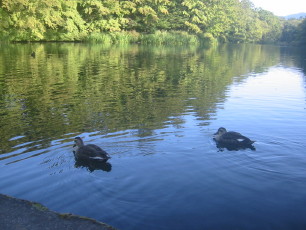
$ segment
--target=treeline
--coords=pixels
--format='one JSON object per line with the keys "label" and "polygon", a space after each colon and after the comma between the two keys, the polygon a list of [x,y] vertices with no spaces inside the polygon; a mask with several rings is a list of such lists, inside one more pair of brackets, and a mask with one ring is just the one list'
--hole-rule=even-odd
{"label": "treeline", "polygon": [[279,40],[281,43],[290,44],[294,44],[306,46],[306,18],[302,19],[291,19],[283,21],[283,27],[281,36]]}
{"label": "treeline", "polygon": [[[10,41],[78,41],[91,40],[107,42],[114,42],[118,41],[131,42],[145,41],[149,43],[157,39],[174,40],[179,37],[184,37],[189,43],[198,42],[199,39],[213,41],[217,40],[223,42],[251,42],[272,43],[280,41],[288,42],[305,40],[305,26],[300,26],[301,22],[294,25],[290,25],[270,12],[259,8],[255,8],[251,1],[245,0],[117,0],[0,0],[0,39]],[[290,38],[293,29],[296,36]]]}

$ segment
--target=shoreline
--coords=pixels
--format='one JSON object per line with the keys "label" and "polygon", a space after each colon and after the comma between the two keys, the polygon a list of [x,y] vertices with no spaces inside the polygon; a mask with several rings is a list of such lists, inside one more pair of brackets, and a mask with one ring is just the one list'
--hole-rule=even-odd
{"label": "shoreline", "polygon": [[82,216],[80,216],[68,213],[60,213],[50,210],[46,207],[39,203],[21,199],[15,198],[4,194],[0,194],[0,229],[5,230],[39,230],[43,229],[54,230],[58,229],[79,230],[85,229],[90,230],[116,230],[115,228],[102,222],[100,222],[94,219]]}

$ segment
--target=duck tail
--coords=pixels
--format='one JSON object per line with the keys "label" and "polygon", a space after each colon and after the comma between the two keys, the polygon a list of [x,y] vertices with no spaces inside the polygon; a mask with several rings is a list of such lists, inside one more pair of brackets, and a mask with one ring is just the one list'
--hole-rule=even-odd
{"label": "duck tail", "polygon": [[247,144],[251,145],[256,142],[252,140],[248,140]]}

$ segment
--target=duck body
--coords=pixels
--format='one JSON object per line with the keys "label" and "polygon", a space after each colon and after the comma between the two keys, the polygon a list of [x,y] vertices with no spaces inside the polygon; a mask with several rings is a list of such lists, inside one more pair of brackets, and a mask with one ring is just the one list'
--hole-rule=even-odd
{"label": "duck body", "polygon": [[107,152],[102,149],[98,146],[93,144],[89,144],[85,145],[84,144],[83,140],[79,137],[76,137],[74,141],[75,143],[74,148],[75,146],[74,153],[75,157],[77,160],[90,161],[100,161],[105,162],[109,159],[111,158]]}
{"label": "duck body", "polygon": [[255,141],[253,141],[241,134],[237,132],[229,131],[222,127],[220,127],[216,133],[214,135],[214,139],[219,145],[235,147],[248,147],[252,145]]}

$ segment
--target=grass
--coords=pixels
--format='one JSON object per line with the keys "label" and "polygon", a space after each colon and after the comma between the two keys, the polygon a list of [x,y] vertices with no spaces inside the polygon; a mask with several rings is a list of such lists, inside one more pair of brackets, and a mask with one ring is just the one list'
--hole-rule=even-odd
{"label": "grass", "polygon": [[141,34],[135,31],[121,31],[123,32],[105,33],[93,33],[89,35],[85,41],[94,43],[113,44],[126,44],[137,43],[157,45],[196,45],[206,43],[211,41],[204,36],[199,36],[192,34],[188,34],[187,32],[177,31],[157,31],[152,34]]}
{"label": "grass", "polygon": [[143,34],[141,37],[141,43],[147,44],[151,44],[162,45],[160,44],[167,45],[171,45],[169,44],[178,45],[193,45],[198,44],[200,43],[199,38],[195,35],[191,35],[186,32],[173,31],[171,32],[161,31],[157,31],[153,34]]}
{"label": "grass", "polygon": [[123,32],[104,33],[99,33],[95,32],[90,34],[85,40],[85,41],[95,43],[114,44],[125,44],[134,43],[138,42],[139,37],[139,33],[138,33],[134,31],[127,32],[125,31],[121,31]]}

